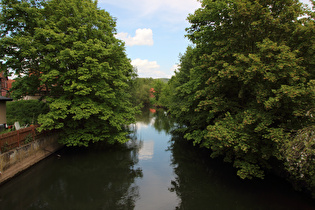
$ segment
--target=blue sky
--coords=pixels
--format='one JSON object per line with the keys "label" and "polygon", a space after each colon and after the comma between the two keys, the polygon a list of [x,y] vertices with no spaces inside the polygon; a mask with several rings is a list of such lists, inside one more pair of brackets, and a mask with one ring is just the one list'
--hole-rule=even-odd
{"label": "blue sky", "polygon": [[[173,75],[179,61],[179,54],[185,52],[186,48],[190,43],[185,36],[185,28],[190,26],[186,19],[189,13],[194,13],[195,10],[200,7],[200,3],[196,0],[99,0],[98,3],[99,8],[104,9],[110,13],[112,17],[116,18],[117,22],[117,38],[124,40],[126,44],[126,50],[127,56],[132,60],[131,64],[137,67],[139,77],[165,78],[169,78]],[[309,3],[309,0],[300,0],[304,3]]]}

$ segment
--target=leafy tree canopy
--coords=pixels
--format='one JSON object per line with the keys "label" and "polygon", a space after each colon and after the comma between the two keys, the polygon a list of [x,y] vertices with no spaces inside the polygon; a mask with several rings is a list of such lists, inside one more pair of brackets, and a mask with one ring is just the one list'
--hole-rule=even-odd
{"label": "leafy tree canopy", "polygon": [[224,156],[226,161],[233,163],[238,170],[238,174],[241,178],[264,177],[263,169],[270,167],[269,160],[273,158],[280,160],[285,160],[282,150],[284,144],[288,144],[297,131],[313,125],[315,119],[309,114],[314,112],[315,93],[314,54],[315,38],[314,13],[307,9],[297,0],[201,0],[202,7],[188,17],[191,26],[187,30],[187,36],[193,44],[181,58],[180,69],[169,83],[171,95],[167,105],[174,116],[178,118],[187,139],[193,140],[197,144],[212,150],[212,157]]}
{"label": "leafy tree canopy", "polygon": [[89,0],[52,0],[48,1],[10,0],[1,0],[1,51],[2,65],[11,70],[22,78],[17,81],[23,84],[23,90],[17,93],[21,95],[36,93],[44,94],[50,108],[49,113],[40,116],[39,121],[41,125],[40,130],[62,129],[61,142],[69,146],[88,146],[90,142],[95,142],[105,140],[111,143],[126,141],[126,132],[124,132],[124,126],[134,121],[135,108],[130,104],[129,84],[135,72],[126,55],[123,43],[115,38],[115,21],[109,13],[97,7],[97,1]]}

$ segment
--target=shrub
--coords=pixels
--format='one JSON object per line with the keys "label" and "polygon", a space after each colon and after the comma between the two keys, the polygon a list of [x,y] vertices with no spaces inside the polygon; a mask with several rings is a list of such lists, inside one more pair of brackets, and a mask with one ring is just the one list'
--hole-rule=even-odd
{"label": "shrub", "polygon": [[21,101],[17,101],[7,102],[7,124],[11,125],[18,121],[21,125],[28,124],[36,124],[38,123],[37,119],[40,114],[44,114],[48,112],[49,110],[47,104],[41,101],[35,100],[19,100]]}
{"label": "shrub", "polygon": [[315,134],[315,126],[311,126],[303,129],[299,130],[295,136],[284,144],[282,150],[285,162],[285,166],[290,175],[290,177],[295,183],[295,187],[303,187],[303,185],[307,185],[305,187],[311,190],[315,193],[314,188],[315,190]]}

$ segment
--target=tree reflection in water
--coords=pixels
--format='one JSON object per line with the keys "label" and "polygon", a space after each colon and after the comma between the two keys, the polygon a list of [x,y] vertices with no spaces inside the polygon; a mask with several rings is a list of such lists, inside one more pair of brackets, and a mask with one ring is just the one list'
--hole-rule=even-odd
{"label": "tree reflection in water", "polygon": [[170,120],[163,110],[158,110],[151,112],[147,109],[138,119],[138,123],[129,127],[136,132],[130,134],[130,140],[127,144],[111,146],[98,144],[91,148],[67,148],[60,152],[60,160],[55,155],[43,161],[14,179],[0,187],[0,209],[114,209],[184,209],[192,210],[207,209],[304,209],[315,209],[314,203],[293,190],[288,183],[275,177],[267,176],[265,180],[241,180],[235,174],[235,169],[228,164],[223,163],[221,159],[211,159],[209,151],[194,147],[180,136],[169,134],[176,124]]}
{"label": "tree reflection in water", "polygon": [[118,146],[104,147],[99,145],[92,148],[67,148],[60,152],[61,158],[52,157],[40,163],[20,176],[6,184],[0,188],[0,203],[1,209],[133,209],[135,206],[135,201],[139,196],[139,188],[133,184],[135,179],[143,176],[140,168],[134,169],[134,165],[138,162],[136,155],[135,149],[124,146]]}
{"label": "tree reflection in water", "polygon": [[263,210],[276,209],[294,210],[299,209],[315,209],[315,203],[305,195],[295,192],[289,183],[275,176],[269,175],[263,180],[259,179],[253,180],[242,180],[236,176],[236,170],[229,164],[225,163],[220,159],[211,159],[209,151],[195,147],[180,136],[173,135],[169,149],[172,153],[172,166],[174,171],[175,177],[170,184],[169,190],[176,193],[181,200],[180,204],[176,209],[230,209],[236,210],[241,209],[259,209]]}
{"label": "tree reflection in water", "polygon": [[[170,118],[164,110],[160,108],[158,109],[153,109],[146,108],[142,110],[142,113],[137,116],[137,121],[138,123],[142,123],[147,125],[152,124],[156,131],[160,132],[164,131],[166,134],[170,134],[170,133],[173,129],[175,125],[175,123],[174,119]],[[153,123],[152,121],[153,119]]]}

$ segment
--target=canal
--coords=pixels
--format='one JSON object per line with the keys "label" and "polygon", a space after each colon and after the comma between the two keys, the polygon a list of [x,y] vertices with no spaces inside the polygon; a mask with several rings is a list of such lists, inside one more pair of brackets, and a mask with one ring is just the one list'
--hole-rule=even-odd
{"label": "canal", "polygon": [[136,132],[130,136],[130,140],[127,144],[120,146],[99,145],[89,148],[66,148],[46,159],[36,165],[0,187],[0,209],[7,210],[34,209],[75,209],[106,209],[113,210],[118,209],[127,210],[131,209],[144,210],[173,210],[177,209],[188,210],[223,209],[255,209],[259,210],[280,209],[291,210],[315,209],[315,203],[306,196],[293,190],[289,183],[276,177],[268,176],[263,180],[242,180],[236,176],[233,168],[218,159],[210,159],[208,152],[197,148],[192,148],[190,144],[179,137],[173,136],[169,133],[173,125],[163,112],[151,109],[143,112],[136,124],[130,127]]}

